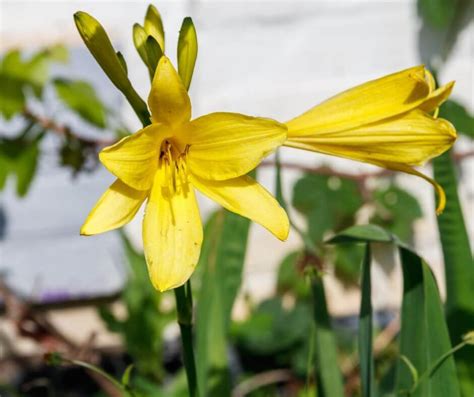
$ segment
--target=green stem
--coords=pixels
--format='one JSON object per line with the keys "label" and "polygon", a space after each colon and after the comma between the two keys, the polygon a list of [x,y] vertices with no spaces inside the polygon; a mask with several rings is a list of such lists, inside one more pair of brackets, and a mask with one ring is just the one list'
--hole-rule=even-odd
{"label": "green stem", "polygon": [[145,103],[135,90],[131,87],[130,89],[122,91],[126,98],[144,127],[151,125],[150,114]]}
{"label": "green stem", "polygon": [[196,369],[193,345],[192,324],[193,310],[191,284],[189,280],[185,285],[174,289],[176,301],[178,323],[180,328],[183,353],[183,360],[187,377],[189,393],[189,397],[198,397],[199,395],[197,385],[197,380]]}
{"label": "green stem", "polygon": [[94,365],[80,360],[70,359],[63,359],[63,362],[79,366],[89,370],[96,373],[106,379],[115,386],[118,390],[122,391],[126,396],[129,391],[121,383],[109,374],[98,367]]}

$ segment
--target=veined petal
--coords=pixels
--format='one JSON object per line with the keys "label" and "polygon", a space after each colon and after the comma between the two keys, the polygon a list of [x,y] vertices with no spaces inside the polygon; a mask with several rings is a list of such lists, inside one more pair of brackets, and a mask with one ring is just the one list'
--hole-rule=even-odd
{"label": "veined petal", "polygon": [[286,240],[289,232],[289,220],[287,214],[277,201],[270,193],[251,177],[245,175],[237,178],[221,181],[212,181],[200,178],[196,176],[191,176],[191,183],[204,194],[221,205],[228,210],[248,218],[263,226],[281,240]]}
{"label": "veined petal", "polygon": [[131,221],[141,206],[148,194],[148,191],[136,190],[130,187],[117,179],[101,197],[92,210],[81,229],[81,235],[92,235],[101,233],[115,229],[120,227]]}
{"label": "veined petal", "polygon": [[337,95],[314,107],[305,113],[287,122],[289,137],[311,135],[315,133],[334,132],[358,127],[362,125],[374,122],[412,110],[422,103],[428,96],[432,88],[432,80],[425,72],[424,66],[418,66],[371,81],[348,90]]}
{"label": "veined petal", "polygon": [[262,159],[282,144],[286,138],[286,127],[282,124],[270,119],[252,117],[234,113],[213,113],[194,120],[185,126],[177,135],[177,139],[190,146],[186,161],[192,172],[202,178],[216,180],[223,180],[237,177],[246,174],[257,166]]}
{"label": "veined petal", "polygon": [[290,137],[284,145],[310,150],[378,165],[385,163],[398,163],[408,165],[422,165],[428,160],[442,153],[450,148],[456,139],[456,132],[454,128],[447,120],[434,118],[420,110],[414,111],[392,118],[353,129],[331,133],[321,133],[306,137]]}
{"label": "veined petal", "polygon": [[190,120],[191,116],[191,103],[187,92],[177,72],[170,61],[166,56],[162,56],[156,69],[148,99],[148,103],[152,116],[153,122],[165,123],[175,127]]}
{"label": "veined petal", "polygon": [[145,255],[151,280],[155,288],[162,291],[178,287],[186,282],[191,275],[198,261],[203,237],[202,225],[193,187],[188,183],[178,185],[175,191],[167,179],[164,169],[160,168],[157,172],[150,197],[147,203],[143,225],[143,238]]}
{"label": "veined petal", "polygon": [[153,124],[132,135],[124,138],[117,143],[102,150],[99,155],[100,160],[109,171],[128,185],[135,189],[142,190],[147,190],[151,187],[158,162],[159,148],[163,139],[170,133],[163,125]]}

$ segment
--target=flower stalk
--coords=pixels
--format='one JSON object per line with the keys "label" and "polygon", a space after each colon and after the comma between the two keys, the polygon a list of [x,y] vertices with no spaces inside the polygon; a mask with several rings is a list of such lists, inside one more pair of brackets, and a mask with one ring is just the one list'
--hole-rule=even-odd
{"label": "flower stalk", "polygon": [[197,384],[197,380],[195,358],[193,344],[193,334],[192,330],[193,318],[193,307],[191,283],[190,283],[189,279],[186,284],[180,287],[174,289],[176,301],[177,315],[178,324],[180,328],[182,347],[183,361],[186,373],[188,385],[189,395],[191,397],[198,397],[199,395]]}

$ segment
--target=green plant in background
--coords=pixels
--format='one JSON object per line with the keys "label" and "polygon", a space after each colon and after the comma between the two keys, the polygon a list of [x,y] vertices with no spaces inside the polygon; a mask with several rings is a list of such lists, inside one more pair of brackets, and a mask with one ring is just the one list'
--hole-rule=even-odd
{"label": "green plant in background", "polygon": [[[458,194],[458,180],[457,169],[451,150],[433,161],[435,178],[445,190],[448,199],[446,210],[437,220],[444,259],[446,283],[446,313],[451,340],[454,345],[459,343],[465,330],[474,326],[474,302],[472,291],[474,284],[474,263],[463,214]],[[423,24],[419,34],[420,58],[438,74],[442,73],[444,65],[448,60],[460,32],[474,19],[474,2],[466,0],[449,1],[445,0],[418,0],[418,7]],[[440,115],[450,120],[461,134],[471,140],[474,136],[474,118],[463,104],[451,99],[440,108]],[[474,348],[460,350],[456,355],[457,367],[463,396],[474,396]]]}
{"label": "green plant in background", "polygon": [[174,317],[172,313],[174,306],[163,310],[163,302],[172,297],[167,294],[157,294],[149,282],[143,255],[135,250],[128,239],[122,233],[122,239],[129,270],[129,277],[121,295],[121,301],[125,306],[127,316],[123,319],[119,318],[105,306],[100,309],[100,314],[110,330],[123,336],[126,351],[133,357],[135,365],[135,372],[149,379],[150,382],[161,383],[166,375],[163,366],[163,341],[162,337],[164,328],[171,322]]}
{"label": "green plant in background", "polygon": [[5,53],[0,62],[0,113],[6,121],[12,121],[3,127],[8,131],[0,136],[0,189],[3,189],[10,176],[16,179],[16,193],[21,197],[26,195],[35,176],[41,153],[41,143],[47,132],[56,135],[60,142],[59,157],[61,166],[70,167],[74,173],[95,169],[97,148],[102,142],[93,140],[80,133],[70,126],[55,120],[55,114],[51,115],[52,109],[50,92],[54,93],[55,100],[60,102],[64,110],[76,116],[88,128],[93,128],[96,132],[115,131],[117,136],[123,129],[121,121],[100,100],[91,84],[85,81],[68,79],[52,76],[50,70],[54,64],[67,63],[68,53],[64,46],[58,45],[40,50],[28,56],[15,49]]}

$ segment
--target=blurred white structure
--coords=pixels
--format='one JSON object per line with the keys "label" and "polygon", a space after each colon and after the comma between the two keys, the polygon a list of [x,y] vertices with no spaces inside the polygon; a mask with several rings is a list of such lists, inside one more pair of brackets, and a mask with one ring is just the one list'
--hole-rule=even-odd
{"label": "blurred white structure", "polygon": [[[228,1],[179,1],[155,2],[164,19],[167,36],[167,53],[174,60],[178,32],[183,16],[192,16],[198,32],[199,54],[191,91],[194,117],[214,111],[231,111],[274,118],[283,121],[293,117],[333,94],[357,84],[419,63],[417,36],[420,26],[415,0],[362,1],[357,0],[300,2],[291,0],[275,2]],[[53,277],[40,285],[63,286],[66,281],[85,290],[107,287],[111,291],[119,287],[124,275],[114,269],[116,240],[109,236],[80,238],[78,231],[89,210],[112,178],[102,171],[71,181],[66,170],[44,170],[34,184],[31,194],[24,201],[17,201],[11,192],[3,193],[0,199],[6,209],[12,229],[0,246],[0,267],[8,266],[13,278],[24,291],[34,292],[35,275]],[[128,64],[130,78],[144,98],[149,88],[148,75],[132,44],[131,31],[134,22],[142,22],[148,2],[12,1],[2,0],[0,4],[0,51],[16,46],[28,49],[61,41],[75,48],[83,45],[72,21],[72,14],[79,9],[95,16],[107,29],[116,47],[122,49]],[[288,242],[282,243],[258,226],[252,225],[244,287],[258,297],[270,294],[274,284],[276,266],[287,251],[301,244],[293,232]],[[471,24],[464,30],[440,77],[443,82],[454,79],[458,82],[453,95],[473,110],[474,28]],[[401,183],[421,196],[425,217],[417,226],[417,247],[441,278],[441,255],[435,223],[433,192],[429,185],[415,177],[399,176]],[[282,159],[309,165],[327,163],[355,173],[372,167],[353,162],[285,149]],[[397,305],[400,286],[398,280],[377,274],[374,286],[375,306],[380,307]],[[460,188],[471,237],[473,233],[473,159],[463,162],[464,171],[472,177]],[[334,313],[346,314],[358,310],[358,299],[340,301],[342,289],[329,279],[331,285],[329,302]],[[273,188],[273,170],[261,169],[259,178],[269,189]],[[139,122],[124,102],[122,109],[132,129],[139,128]],[[288,197],[298,173],[286,170],[284,175]],[[128,229],[136,242],[140,241],[140,216]],[[456,145],[459,150],[472,149],[472,144],[461,138]],[[211,207],[210,201],[202,199],[205,216]],[[104,83],[104,92],[115,88]],[[94,76],[102,73],[97,66]],[[77,75],[85,75],[76,69]]]}

